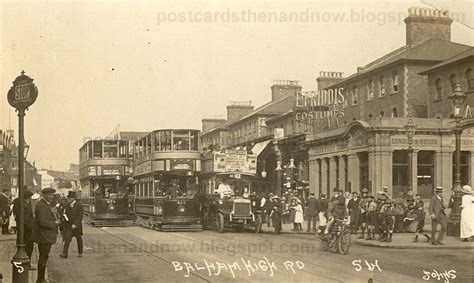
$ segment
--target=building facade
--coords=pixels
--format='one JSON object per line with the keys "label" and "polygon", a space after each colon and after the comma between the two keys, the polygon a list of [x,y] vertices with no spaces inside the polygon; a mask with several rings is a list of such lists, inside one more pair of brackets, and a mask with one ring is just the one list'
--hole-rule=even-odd
{"label": "building facade", "polygon": [[[449,118],[453,112],[451,102],[448,97],[452,92],[454,83],[460,81],[464,88],[469,90],[469,81],[472,81],[472,60],[466,59],[471,52],[472,47],[450,42],[450,29],[451,21],[445,12],[411,7],[406,22],[407,41],[406,45],[358,69],[356,73],[329,87],[332,88],[343,88],[345,96],[344,114],[334,128],[323,127],[307,136],[310,189],[318,194],[325,193],[330,195],[335,187],[347,191],[357,191],[367,187],[372,194],[387,186],[391,195],[408,194],[409,186],[413,193],[421,193],[424,198],[432,197],[435,186],[444,186],[447,199],[450,195],[453,182],[453,154],[455,150],[454,136],[455,124],[454,120]],[[473,183],[472,149],[473,139],[470,123],[466,120],[462,138],[461,176],[463,184]],[[408,137],[404,127],[411,117],[417,127],[413,140],[413,153],[409,155],[408,144]],[[466,111],[470,108],[472,98],[468,98]]]}
{"label": "building facade", "polygon": [[12,172],[12,157],[16,148],[13,133],[14,132],[7,130],[8,131],[0,130],[0,191],[3,191],[4,189],[11,190],[12,188],[12,177],[14,172]]}

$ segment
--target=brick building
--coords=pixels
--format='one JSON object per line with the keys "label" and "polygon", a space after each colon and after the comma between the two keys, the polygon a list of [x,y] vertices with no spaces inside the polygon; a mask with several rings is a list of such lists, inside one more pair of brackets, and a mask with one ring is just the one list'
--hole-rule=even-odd
{"label": "brick building", "polygon": [[[358,69],[356,73],[330,86],[329,88],[343,88],[345,96],[344,113],[343,117],[332,117],[339,120],[334,128],[324,127],[314,131],[306,139],[308,147],[310,189],[319,194],[324,193],[331,194],[334,187],[349,191],[358,191],[365,187],[373,193],[387,185],[391,194],[408,193],[408,185],[411,180],[413,192],[420,192],[424,198],[430,198],[436,186],[444,186],[448,198],[452,184],[452,175],[445,172],[452,172],[454,145],[454,122],[450,118],[452,111],[451,103],[448,98],[452,91],[448,82],[464,78],[462,84],[468,89],[468,82],[472,80],[472,64],[469,63],[472,47],[456,43],[450,41],[450,26],[452,21],[446,12],[419,8],[409,8],[409,16],[405,19],[407,40],[404,46]],[[474,182],[472,154],[474,142],[471,128],[463,131],[462,184]],[[404,128],[410,116],[418,127],[413,142],[413,154],[408,153],[408,139]],[[441,95],[436,96],[436,82],[443,84]],[[409,172],[409,157],[413,166]],[[450,74],[455,73],[455,79]]]}
{"label": "brick building", "polygon": [[12,174],[13,176],[12,167],[12,156],[14,153],[15,147],[15,143],[13,133],[11,130],[3,131],[5,130],[0,130],[0,191],[7,189],[11,190],[12,186]]}

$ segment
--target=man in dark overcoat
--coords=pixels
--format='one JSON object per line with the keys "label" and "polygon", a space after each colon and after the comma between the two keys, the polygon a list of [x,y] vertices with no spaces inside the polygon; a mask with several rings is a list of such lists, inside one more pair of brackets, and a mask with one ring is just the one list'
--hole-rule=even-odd
{"label": "man in dark overcoat", "polygon": [[311,232],[311,224],[312,226],[312,232],[316,232],[316,221],[320,208],[318,199],[316,199],[314,193],[310,193],[310,195],[307,201],[306,205],[307,205],[306,209],[306,213],[308,222],[307,227],[307,232]]}
{"label": "man in dark overcoat", "polygon": [[361,211],[360,204],[360,200],[358,192],[354,192],[352,197],[349,201],[347,206],[351,221],[350,223],[351,229],[351,233],[356,234],[358,230],[360,225]]}
{"label": "man in dark overcoat", "polygon": [[[31,204],[31,197],[34,193],[25,186],[23,187],[24,193],[23,192],[24,204],[23,206],[24,210],[24,237],[25,249],[28,256],[30,260],[30,265],[29,269],[33,270],[35,269],[31,264],[31,258],[34,247],[34,243],[32,239],[32,234],[35,221]],[[16,198],[13,202],[13,213],[16,221],[19,223],[19,216],[20,212],[19,207],[20,205],[19,198]]]}
{"label": "man in dark overcoat", "polygon": [[[446,205],[442,197],[443,191],[443,187],[437,187],[435,190],[435,195],[431,198],[429,206],[429,210],[432,221],[432,226],[431,237],[432,245],[443,245],[442,240],[444,236],[446,229],[446,222],[447,220],[445,212]],[[436,229],[438,224],[442,227],[439,233],[437,238],[435,238],[436,233]]]}
{"label": "man in dark overcoat", "polygon": [[68,257],[68,250],[73,237],[75,237],[77,242],[78,250],[78,256],[81,257],[83,252],[83,243],[82,239],[83,231],[82,225],[83,213],[83,208],[81,202],[76,200],[76,192],[69,190],[67,198],[67,204],[65,208],[65,218],[63,235],[64,245],[62,254],[60,255],[63,259]]}
{"label": "man in dark overcoat", "polygon": [[51,188],[46,188],[41,191],[42,196],[35,208],[35,220],[33,228],[33,241],[38,244],[39,256],[37,270],[38,268],[37,283],[41,283],[46,282],[45,277],[46,265],[52,245],[56,243],[58,232],[58,227],[60,222],[53,211],[53,202],[55,190]]}

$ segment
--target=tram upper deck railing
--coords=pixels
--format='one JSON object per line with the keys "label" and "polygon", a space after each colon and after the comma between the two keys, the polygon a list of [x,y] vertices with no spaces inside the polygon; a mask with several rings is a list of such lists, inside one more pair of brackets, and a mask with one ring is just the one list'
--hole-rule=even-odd
{"label": "tram upper deck railing", "polygon": [[134,143],[133,157],[136,159],[149,155],[156,152],[184,151],[199,152],[199,136],[200,132],[199,130],[185,129],[166,129],[164,130],[156,130],[146,135],[138,141]]}

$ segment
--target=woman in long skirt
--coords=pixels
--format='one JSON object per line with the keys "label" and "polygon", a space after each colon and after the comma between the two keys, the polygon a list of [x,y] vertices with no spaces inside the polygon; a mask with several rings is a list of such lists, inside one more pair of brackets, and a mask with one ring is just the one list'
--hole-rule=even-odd
{"label": "woman in long skirt", "polygon": [[472,189],[469,185],[464,185],[462,190],[465,194],[462,198],[462,202],[461,209],[462,207],[461,215],[460,232],[460,236],[464,241],[468,241],[474,234],[474,199]]}

